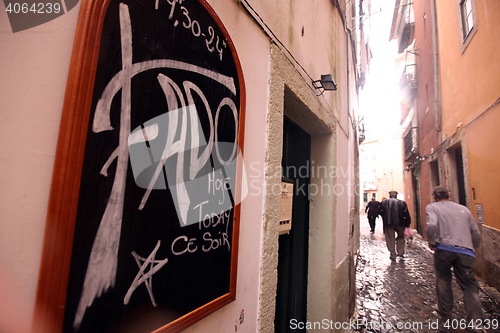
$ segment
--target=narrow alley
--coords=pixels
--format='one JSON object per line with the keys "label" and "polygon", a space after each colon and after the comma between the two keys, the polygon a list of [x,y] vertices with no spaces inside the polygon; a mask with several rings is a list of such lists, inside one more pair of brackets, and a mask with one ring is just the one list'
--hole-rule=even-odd
{"label": "narrow alley", "polygon": [[[375,233],[371,235],[366,215],[362,214],[360,218],[360,252],[357,270],[357,289],[356,330],[351,332],[473,332],[467,328],[465,312],[460,288],[455,280],[453,285],[455,304],[452,319],[448,322],[444,322],[434,309],[436,303],[433,260],[433,252],[427,247],[427,243],[416,234],[407,246],[404,258],[398,258],[396,262],[390,260],[382,229],[382,221],[378,218]],[[500,332],[500,292],[480,281],[481,289],[481,297],[487,325],[487,332]]]}

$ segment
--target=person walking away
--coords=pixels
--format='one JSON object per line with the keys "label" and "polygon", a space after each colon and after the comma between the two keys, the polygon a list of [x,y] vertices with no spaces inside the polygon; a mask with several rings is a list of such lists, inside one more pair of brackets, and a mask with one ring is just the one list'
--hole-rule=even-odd
{"label": "person walking away", "polygon": [[[445,318],[451,318],[453,307],[452,274],[451,267],[463,292],[464,298],[464,304],[468,321],[472,320],[475,325],[481,324],[484,316],[479,295],[480,286],[474,272],[475,262],[475,250],[480,246],[481,236],[476,223],[468,208],[449,200],[449,190],[445,187],[439,186],[433,189],[432,197],[437,201],[426,206],[428,245],[434,252],[434,262],[436,274],[436,290],[438,301],[438,313]],[[477,332],[483,332],[479,328]]]}
{"label": "person walking away", "polygon": [[382,218],[385,237],[387,247],[390,253],[390,259],[395,261],[397,256],[404,257],[405,247],[405,242],[404,229],[410,226],[411,222],[411,219],[406,202],[402,200],[397,199],[398,191],[390,191],[388,199],[383,200],[380,206],[380,214]]}
{"label": "person walking away", "polygon": [[380,202],[378,201],[374,198],[372,198],[370,202],[367,205],[365,209],[365,213],[367,213],[367,216],[369,224],[371,229],[371,233],[374,233],[376,224],[376,218],[378,217],[380,209]]}

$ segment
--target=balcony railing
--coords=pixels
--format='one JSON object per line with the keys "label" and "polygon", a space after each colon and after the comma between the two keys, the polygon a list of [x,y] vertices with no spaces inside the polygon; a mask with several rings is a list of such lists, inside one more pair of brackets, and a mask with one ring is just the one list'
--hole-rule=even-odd
{"label": "balcony railing", "polygon": [[415,26],[415,22],[407,22],[409,23],[404,23],[404,24],[400,29],[398,35],[398,40],[399,44],[398,49],[398,53],[402,53],[412,42],[413,38],[413,34]]}
{"label": "balcony railing", "polygon": [[400,80],[400,87],[403,88],[416,89],[417,87],[416,66],[416,64],[407,64],[405,67]]}
{"label": "balcony railing", "polygon": [[415,160],[419,153],[418,150],[418,128],[416,127],[412,127],[404,137],[405,159],[406,162],[411,162]]}

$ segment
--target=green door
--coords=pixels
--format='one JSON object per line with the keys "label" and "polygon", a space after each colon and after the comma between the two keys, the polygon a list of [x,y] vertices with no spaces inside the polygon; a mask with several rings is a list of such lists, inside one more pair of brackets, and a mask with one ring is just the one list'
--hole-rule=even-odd
{"label": "green door", "polygon": [[307,291],[309,220],[309,212],[310,156],[311,139],[309,134],[287,118],[285,118],[284,123],[282,168],[283,166],[283,177],[293,182],[294,186],[292,221],[292,228],[290,233],[279,236],[278,283],[277,290],[275,326],[275,332],[279,333],[286,332],[305,332],[305,330],[291,329],[297,327],[294,323],[305,322],[307,317]]}

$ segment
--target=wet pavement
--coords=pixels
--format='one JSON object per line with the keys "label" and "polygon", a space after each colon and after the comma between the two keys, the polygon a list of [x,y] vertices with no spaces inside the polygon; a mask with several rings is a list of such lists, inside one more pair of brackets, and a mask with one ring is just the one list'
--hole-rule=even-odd
{"label": "wet pavement", "polygon": [[[419,235],[415,235],[411,243],[407,245],[404,258],[398,258],[395,262],[390,260],[382,229],[382,221],[378,217],[375,233],[371,234],[366,215],[360,215],[360,250],[357,269],[357,293],[355,323],[349,332],[376,332],[380,333],[391,332],[474,332],[468,328],[464,307],[462,291],[454,278],[453,287],[455,304],[452,317],[449,321],[445,321],[436,313],[435,276],[433,264],[433,253]],[[484,323],[487,332],[500,332],[500,293],[496,290],[481,282],[481,298],[486,319]]]}

